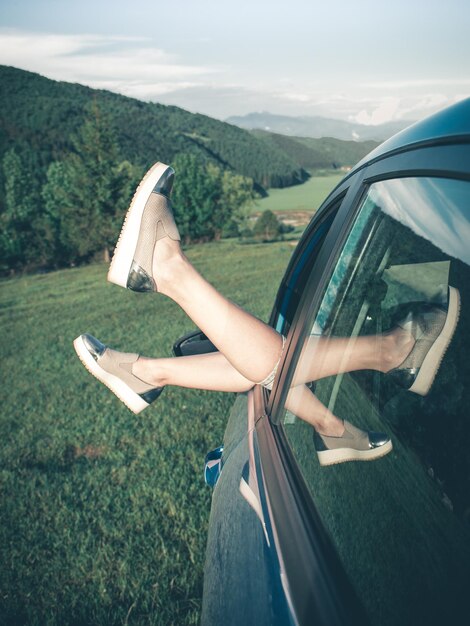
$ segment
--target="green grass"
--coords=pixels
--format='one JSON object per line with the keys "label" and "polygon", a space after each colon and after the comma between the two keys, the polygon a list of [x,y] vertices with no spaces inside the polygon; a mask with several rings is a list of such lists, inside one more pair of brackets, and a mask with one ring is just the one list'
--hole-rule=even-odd
{"label": "green grass", "polygon": [[[170,355],[173,340],[194,327],[174,303],[161,296],[136,294],[105,283],[104,264],[3,281],[0,294],[1,344],[3,376],[0,428],[0,623],[36,625],[101,624],[197,624],[200,613],[203,562],[211,494],[202,479],[204,453],[220,444],[233,395],[167,388],[156,403],[136,417],[113,395],[86,372],[73,351],[72,340],[81,332],[90,332],[118,349],[153,355]],[[187,254],[206,277],[226,295],[266,320],[280,279],[293,249],[286,243],[245,246],[232,242],[191,247]]]}
{"label": "green grass", "polygon": [[253,211],[256,212],[263,211],[268,209],[274,212],[299,211],[306,211],[314,213],[339,181],[344,177],[344,173],[339,174],[333,173],[323,175],[315,175],[303,184],[281,189],[271,189],[268,196],[257,201],[254,206]]}

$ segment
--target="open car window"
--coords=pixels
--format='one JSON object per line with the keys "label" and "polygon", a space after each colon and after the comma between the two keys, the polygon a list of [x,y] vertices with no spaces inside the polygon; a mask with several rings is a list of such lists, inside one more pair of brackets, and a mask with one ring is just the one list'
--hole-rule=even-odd
{"label": "open car window", "polygon": [[[346,571],[372,622],[383,624],[450,623],[465,607],[465,591],[470,575],[470,455],[468,451],[468,407],[470,403],[470,326],[468,309],[470,298],[470,182],[443,178],[410,177],[373,183],[363,198],[354,223],[334,267],[319,306],[310,322],[310,330],[295,370],[282,421],[286,437]],[[319,429],[330,413],[365,431],[386,432],[392,439],[393,451],[368,463],[341,462],[330,466],[320,466],[311,423]],[[453,338],[441,362],[430,365],[426,381],[419,358],[406,361],[410,348],[401,364],[393,362],[389,339],[409,341],[407,320],[431,315],[431,324],[446,318],[452,308],[454,317],[460,315]],[[385,373],[388,361],[393,372]]]}

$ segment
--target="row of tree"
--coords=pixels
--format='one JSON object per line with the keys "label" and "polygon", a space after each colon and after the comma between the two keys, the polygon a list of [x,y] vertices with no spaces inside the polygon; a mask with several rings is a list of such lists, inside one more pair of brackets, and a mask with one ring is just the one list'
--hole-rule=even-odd
{"label": "row of tree", "polygon": [[[2,161],[5,201],[0,213],[0,270],[4,272],[39,267],[62,267],[86,262],[101,254],[107,260],[116,241],[132,194],[143,173],[142,168],[119,158],[118,143],[107,121],[96,109],[73,138],[73,149],[49,165],[45,179],[41,184],[33,174],[34,163],[28,157],[28,152],[19,153],[13,148],[6,153]],[[175,216],[184,243],[220,239],[224,232],[235,234],[245,228],[250,204],[255,196],[252,179],[222,169],[209,161],[204,162],[195,155],[182,153],[176,156],[172,163],[177,173],[173,196]]]}

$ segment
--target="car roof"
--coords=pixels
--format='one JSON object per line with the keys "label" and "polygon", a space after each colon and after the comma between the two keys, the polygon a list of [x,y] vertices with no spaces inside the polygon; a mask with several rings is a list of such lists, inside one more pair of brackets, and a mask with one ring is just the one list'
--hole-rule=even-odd
{"label": "car roof", "polygon": [[392,154],[414,147],[430,144],[445,143],[449,141],[470,141],[470,97],[460,101],[408,127],[387,140],[363,158],[351,171],[348,177],[365,166]]}

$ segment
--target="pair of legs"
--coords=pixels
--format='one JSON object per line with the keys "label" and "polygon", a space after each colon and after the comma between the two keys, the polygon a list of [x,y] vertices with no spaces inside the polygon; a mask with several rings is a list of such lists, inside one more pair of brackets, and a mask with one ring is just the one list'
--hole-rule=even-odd
{"label": "pair of legs", "polygon": [[[108,274],[108,281],[135,291],[157,291],[175,300],[218,349],[219,353],[171,359],[147,359],[136,354],[116,352],[89,334],[80,335],[73,341],[76,352],[91,374],[107,386],[134,412],[138,413],[158,398],[165,384],[210,390],[238,392],[247,390],[257,383],[269,386],[282,353],[283,337],[273,329],[225,298],[198,273],[182,252],[178,230],[172,213],[170,197],[174,176],[173,168],[157,162],[147,173],[136,191],[124,223]],[[447,307],[423,304],[401,321],[393,331],[382,335],[350,339],[312,337],[306,342],[287,400],[287,408],[314,427],[314,444],[321,466],[351,460],[371,460],[387,454],[393,447],[387,434],[363,431],[332,414],[314,395],[304,383],[340,373],[365,369],[387,372],[404,388],[425,395],[429,390],[457,324],[460,300],[458,291],[449,286]]]}
{"label": "pair of legs", "polygon": [[[132,366],[133,375],[156,387],[170,385],[218,391],[237,392],[245,391],[262,381],[270,374],[280,358],[283,343],[281,335],[269,326],[225,298],[199,274],[182,252],[179,241],[166,237],[156,241],[152,271],[159,292],[175,300],[218,349],[218,353],[172,358],[156,359],[141,357]],[[413,347],[414,338],[408,333],[399,328],[392,332],[378,337],[358,337],[353,343],[348,339],[311,337],[307,343],[287,400],[287,406],[300,418],[311,424],[319,433],[331,436],[341,436],[344,431],[344,422],[331,413],[312,393],[305,383],[342,372],[369,369],[385,372],[399,365]]]}

